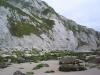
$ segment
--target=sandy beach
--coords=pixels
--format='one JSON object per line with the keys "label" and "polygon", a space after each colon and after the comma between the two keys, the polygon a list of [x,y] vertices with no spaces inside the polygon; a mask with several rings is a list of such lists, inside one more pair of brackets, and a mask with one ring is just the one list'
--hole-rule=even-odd
{"label": "sandy beach", "polygon": [[[8,67],[4,69],[0,69],[0,75],[13,75],[14,72],[19,70],[20,71],[24,73],[29,72],[34,72],[34,75],[100,75],[100,70],[98,69],[91,69],[84,71],[70,72],[62,72],[58,71],[58,69],[59,65],[58,60],[50,60],[48,61],[42,61],[38,63],[27,63],[17,64],[13,64]],[[49,64],[49,67],[44,67],[40,69],[34,70],[32,69],[38,64],[40,63],[45,63]],[[47,71],[51,71],[49,70],[53,70],[56,72],[54,73],[44,73]]]}

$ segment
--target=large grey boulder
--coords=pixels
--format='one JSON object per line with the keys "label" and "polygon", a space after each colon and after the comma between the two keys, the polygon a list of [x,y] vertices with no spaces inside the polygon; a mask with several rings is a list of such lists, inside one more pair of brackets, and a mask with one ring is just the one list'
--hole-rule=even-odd
{"label": "large grey boulder", "polygon": [[83,61],[79,59],[78,59],[74,56],[66,56],[64,57],[59,60],[59,64],[76,64],[83,63]]}

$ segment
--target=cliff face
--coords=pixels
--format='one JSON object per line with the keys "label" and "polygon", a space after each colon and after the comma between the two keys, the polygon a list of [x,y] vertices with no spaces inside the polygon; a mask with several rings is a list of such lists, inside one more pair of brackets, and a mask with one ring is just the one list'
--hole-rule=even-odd
{"label": "cliff face", "polygon": [[0,0],[0,49],[5,50],[9,50],[13,48],[21,49],[23,50],[27,48],[28,49],[37,48],[35,49],[42,50],[71,50],[88,51],[94,49],[100,48],[100,33],[92,29],[87,28],[78,24],[71,20],[67,19],[64,17],[58,14],[49,6],[44,2],[40,0]]}

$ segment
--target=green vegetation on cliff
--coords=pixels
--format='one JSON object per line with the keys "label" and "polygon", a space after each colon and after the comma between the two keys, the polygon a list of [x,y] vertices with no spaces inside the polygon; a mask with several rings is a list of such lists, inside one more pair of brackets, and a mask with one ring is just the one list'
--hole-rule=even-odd
{"label": "green vegetation on cliff", "polygon": [[40,33],[38,29],[37,29],[31,24],[23,22],[17,21],[15,21],[14,23],[13,18],[9,18],[9,23],[10,25],[9,30],[10,28],[10,32],[13,36],[22,37],[24,35],[30,35],[30,33],[34,33],[39,35]]}

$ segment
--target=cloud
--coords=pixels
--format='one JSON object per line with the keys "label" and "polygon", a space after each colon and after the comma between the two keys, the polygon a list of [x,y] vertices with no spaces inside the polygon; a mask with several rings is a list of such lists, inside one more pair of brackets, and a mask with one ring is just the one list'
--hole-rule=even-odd
{"label": "cloud", "polygon": [[90,28],[92,28],[96,30],[100,31],[100,24],[99,26],[100,22],[100,0],[42,0],[45,1],[52,7],[60,14],[70,19],[72,19],[78,23],[82,25],[84,25]]}

